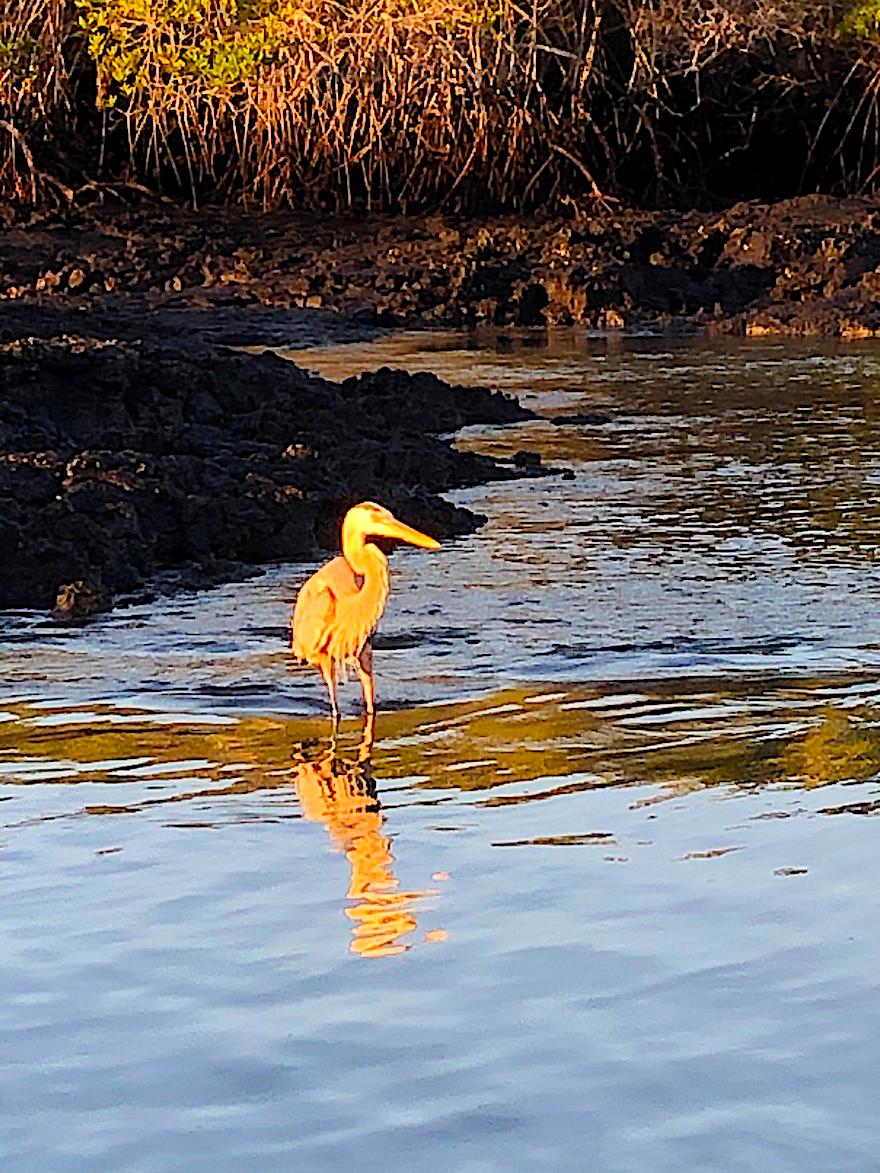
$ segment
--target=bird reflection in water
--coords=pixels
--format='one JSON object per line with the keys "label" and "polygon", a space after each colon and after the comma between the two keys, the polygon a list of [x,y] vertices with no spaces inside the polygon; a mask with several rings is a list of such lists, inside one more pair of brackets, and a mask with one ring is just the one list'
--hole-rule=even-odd
{"label": "bird reflection in water", "polygon": [[[372,768],[371,757],[374,740],[374,721],[367,719],[355,761],[339,756],[335,734],[319,756],[315,756],[316,745],[307,743],[297,745],[294,750],[294,782],[304,818],[325,824],[334,848],[344,853],[351,867],[347,915],[354,923],[351,951],[362,956],[383,957],[405,952],[411,945],[401,939],[418,928],[414,906],[419,899],[437,895],[436,891],[400,891],[394,872],[390,838],[382,832],[383,816]],[[446,934],[435,929],[425,937],[431,940],[443,939]]]}

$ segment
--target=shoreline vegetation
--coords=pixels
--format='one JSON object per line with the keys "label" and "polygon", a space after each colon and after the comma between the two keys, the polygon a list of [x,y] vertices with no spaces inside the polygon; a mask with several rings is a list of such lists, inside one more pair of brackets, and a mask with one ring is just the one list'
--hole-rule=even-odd
{"label": "shoreline vegetation", "polygon": [[39,0],[7,0],[0,15],[0,198],[25,206],[77,206],[141,190],[185,204],[339,212],[350,209],[414,214],[436,210],[474,214],[557,212],[614,198],[639,207],[717,208],[745,199],[771,200],[813,193],[857,195],[874,191],[880,171],[880,0],[418,0]]}

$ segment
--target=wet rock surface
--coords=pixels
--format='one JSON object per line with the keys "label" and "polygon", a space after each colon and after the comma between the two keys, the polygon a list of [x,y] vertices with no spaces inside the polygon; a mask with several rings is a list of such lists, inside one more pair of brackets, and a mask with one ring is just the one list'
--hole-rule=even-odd
{"label": "wet rock surface", "polygon": [[53,608],[60,618],[79,619],[106,608],[121,594],[136,592],[164,571],[166,585],[195,587],[242,574],[260,563],[308,557],[337,544],[340,513],[357,500],[376,497],[409,522],[440,537],[475,529],[482,519],[439,498],[442,490],[520,474],[514,467],[455,449],[438,435],[471,423],[503,423],[528,416],[514,399],[487,391],[450,388],[433,376],[380,372],[336,384],[311,376],[273,353],[247,354],[107,339],[65,337],[58,339],[16,339],[0,347],[0,607]]}
{"label": "wet rock surface", "polygon": [[251,215],[226,211],[191,214],[164,208],[115,208],[66,215],[35,215],[27,225],[9,222],[0,242],[0,330],[20,331],[23,321],[40,320],[39,330],[103,332],[111,321],[115,337],[141,338],[146,310],[165,336],[186,347],[198,344],[344,340],[384,326],[434,326],[579,324],[601,330],[680,327],[729,333],[870,336],[880,332],[880,199],[809,196],[770,204],[742,203],[721,212],[673,212],[573,207],[568,219],[460,218],[439,215],[417,218],[308,218],[291,214]]}

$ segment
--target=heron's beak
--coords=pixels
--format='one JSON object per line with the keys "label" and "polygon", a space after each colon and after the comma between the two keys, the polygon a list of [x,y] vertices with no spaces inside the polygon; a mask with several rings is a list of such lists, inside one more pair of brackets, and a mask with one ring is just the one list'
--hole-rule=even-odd
{"label": "heron's beak", "polygon": [[405,542],[418,547],[434,550],[440,548],[440,543],[429,536],[397,520],[397,519],[382,523],[381,527],[377,527],[373,532],[375,536],[386,537],[396,541]]}

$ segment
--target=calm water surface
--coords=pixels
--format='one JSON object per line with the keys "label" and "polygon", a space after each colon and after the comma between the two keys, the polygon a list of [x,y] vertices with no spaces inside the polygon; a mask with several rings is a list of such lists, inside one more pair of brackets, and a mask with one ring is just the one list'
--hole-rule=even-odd
{"label": "calm water surface", "polygon": [[875,1100],[880,1038],[880,790],[880,348],[639,341],[612,343],[560,336],[417,336],[307,355],[305,364],[333,376],[387,363],[511,389],[547,417],[604,410],[612,422],[471,430],[459,442],[505,456],[525,446],[573,469],[576,477],[491,486],[455,495],[489,517],[484,529],[431,555],[411,550],[394,555],[394,593],[376,650],[381,711],[374,745],[362,737],[354,684],[342,692],[350,716],[331,746],[319,680],[291,663],[282,636],[294,591],[311,566],[281,566],[250,582],[120,610],[78,630],[26,613],[0,615],[0,929],[5,959],[0,996],[0,1159],[9,1170],[532,1170],[876,1170],[880,1136]]}

